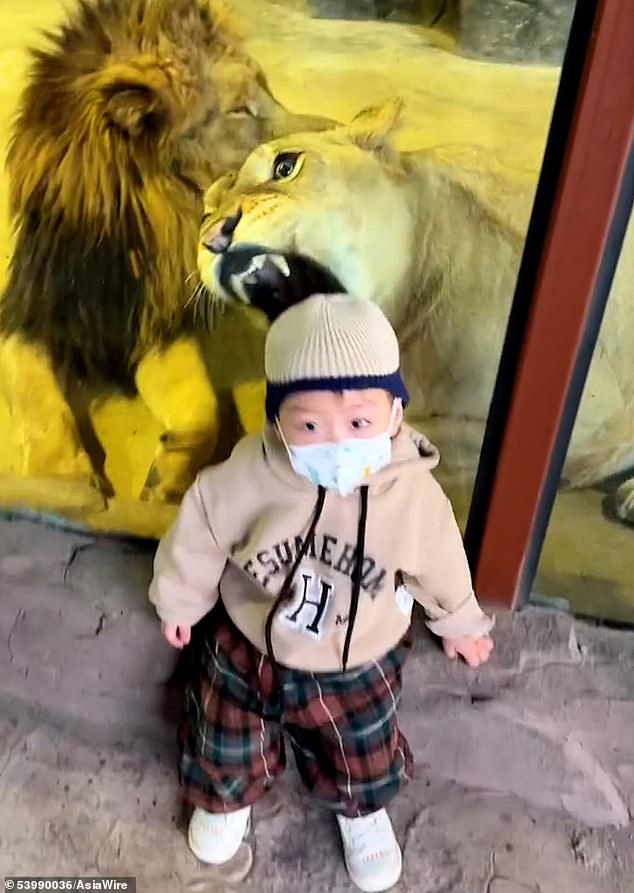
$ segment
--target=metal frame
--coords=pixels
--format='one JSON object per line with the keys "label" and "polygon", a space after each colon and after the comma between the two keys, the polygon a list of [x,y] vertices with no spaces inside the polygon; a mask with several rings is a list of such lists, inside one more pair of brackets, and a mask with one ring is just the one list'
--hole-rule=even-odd
{"label": "metal frame", "polygon": [[578,0],[552,121],[485,436],[465,540],[479,596],[485,602],[513,607],[529,595],[571,432],[631,208],[634,134],[634,25],[632,0]]}

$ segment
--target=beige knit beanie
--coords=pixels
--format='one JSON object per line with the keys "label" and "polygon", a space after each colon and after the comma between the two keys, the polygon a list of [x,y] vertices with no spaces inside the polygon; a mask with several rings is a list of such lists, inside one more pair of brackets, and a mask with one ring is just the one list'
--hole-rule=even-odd
{"label": "beige knit beanie", "polygon": [[397,338],[388,320],[376,304],[344,294],[317,294],[296,304],[279,316],[269,329],[265,349],[265,371],[267,384],[266,407],[267,420],[272,421],[278,416],[281,403],[290,394],[308,390],[353,390],[367,388],[383,388],[407,405],[408,395],[401,378],[399,366],[400,358]]}

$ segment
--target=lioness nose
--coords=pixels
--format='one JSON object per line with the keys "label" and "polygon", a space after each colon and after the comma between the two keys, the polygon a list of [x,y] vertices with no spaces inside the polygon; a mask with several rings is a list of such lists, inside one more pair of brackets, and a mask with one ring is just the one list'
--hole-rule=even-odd
{"label": "lioness nose", "polygon": [[223,253],[229,248],[236,228],[242,216],[242,210],[240,208],[235,214],[220,221],[209,229],[202,237],[202,244],[211,252],[217,254]]}

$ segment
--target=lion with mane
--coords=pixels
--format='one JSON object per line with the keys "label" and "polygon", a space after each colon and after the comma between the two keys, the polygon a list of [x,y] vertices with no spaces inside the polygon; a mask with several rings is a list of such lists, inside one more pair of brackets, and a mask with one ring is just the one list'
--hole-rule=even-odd
{"label": "lion with mane", "polygon": [[[475,472],[517,275],[531,203],[510,181],[470,162],[473,147],[442,147],[409,153],[395,150],[389,137],[401,114],[399,101],[362,111],[351,124],[317,134],[290,135],[255,149],[236,176],[226,176],[211,187],[206,197],[207,216],[201,230],[198,259],[202,279],[217,298],[233,298],[222,269],[241,245],[259,245],[274,253],[299,252],[326,267],[348,292],[378,302],[394,324],[402,347],[404,369],[412,399],[411,415],[440,447],[449,468],[470,480]],[[615,514],[624,522],[634,522],[634,284],[634,217],[624,246],[569,449],[564,475],[569,487],[588,487],[616,474],[625,478],[613,492]],[[237,221],[228,240],[217,241],[224,220]],[[261,415],[249,417],[243,408],[244,425],[253,430],[263,423]]]}
{"label": "lion with mane", "polygon": [[69,405],[69,391],[138,393],[164,430],[143,490],[143,499],[162,501],[177,500],[214,447],[218,429],[217,404],[196,339],[191,297],[203,192],[214,178],[238,166],[258,143],[292,131],[321,128],[333,122],[291,113],[273,98],[260,67],[246,54],[223,3],[180,0],[83,0],[59,31],[48,35],[48,47],[32,51],[32,65],[15,120],[7,161],[11,212],[16,234],[7,287],[0,301],[0,382],[6,395],[22,457],[21,476],[42,483],[52,506],[102,504],[109,485],[95,470],[80,436],[75,412]]}

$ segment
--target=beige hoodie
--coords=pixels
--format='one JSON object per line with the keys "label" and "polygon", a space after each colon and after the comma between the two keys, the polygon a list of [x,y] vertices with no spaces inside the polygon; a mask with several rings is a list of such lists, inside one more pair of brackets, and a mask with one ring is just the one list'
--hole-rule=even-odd
{"label": "beige hoodie", "polygon": [[[157,548],[150,597],[162,621],[193,626],[214,606],[220,595],[231,620],[258,649],[265,653],[265,622],[313,518],[318,489],[292,470],[284,447],[271,427],[264,434],[244,437],[226,462],[202,471],[184,498],[177,518]],[[438,452],[426,438],[404,425],[392,442],[392,462],[371,477],[360,598],[350,645],[348,668],[379,658],[395,646],[408,629],[414,599],[425,609],[430,630],[441,637],[479,636],[489,632],[494,622],[482,612],[474,596],[462,540],[450,504],[430,470],[438,464]],[[340,670],[348,620],[360,505],[359,492],[346,497],[329,490],[312,541],[295,575],[293,598],[277,610],[271,631],[275,659],[287,667],[317,672]]]}

